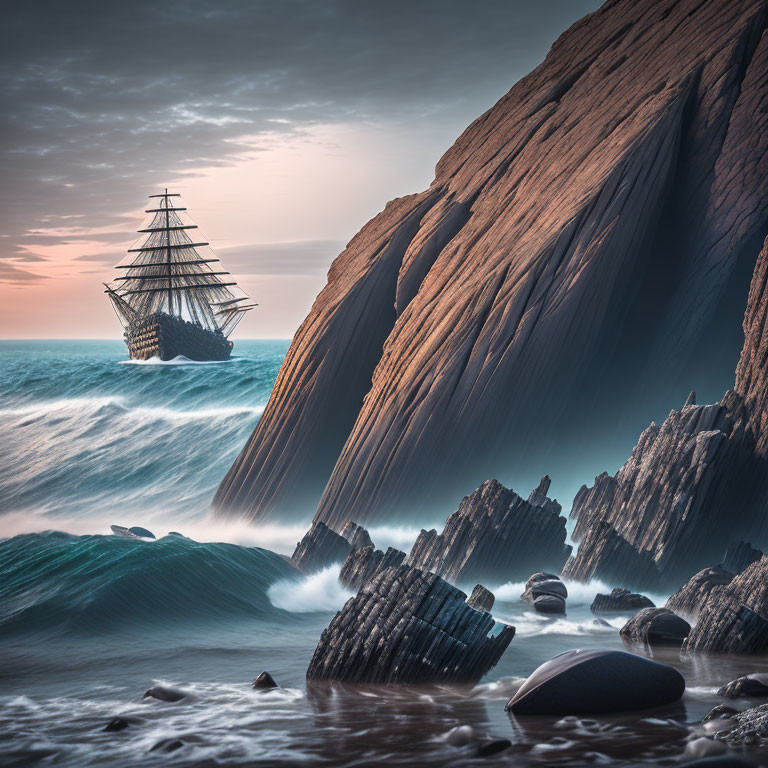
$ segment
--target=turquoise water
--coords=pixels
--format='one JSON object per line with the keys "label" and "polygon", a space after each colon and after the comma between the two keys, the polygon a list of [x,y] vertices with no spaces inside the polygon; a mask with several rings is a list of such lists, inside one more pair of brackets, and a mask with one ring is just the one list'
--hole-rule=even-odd
{"label": "turquoise water", "polygon": [[237,341],[232,360],[222,363],[137,364],[126,361],[125,345],[119,341],[49,341],[0,342],[0,510],[6,513],[63,518],[101,517],[111,508],[125,520],[137,515],[150,520],[159,513],[181,521],[205,515],[216,488],[255,425],[264,408],[289,342],[282,341]]}

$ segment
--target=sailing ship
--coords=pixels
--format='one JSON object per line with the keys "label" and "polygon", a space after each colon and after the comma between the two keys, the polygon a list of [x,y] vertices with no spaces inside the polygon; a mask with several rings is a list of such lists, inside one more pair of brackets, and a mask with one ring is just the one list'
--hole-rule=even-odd
{"label": "sailing ship", "polygon": [[105,283],[106,292],[125,330],[124,336],[131,359],[158,358],[165,361],[181,356],[196,361],[215,361],[229,359],[234,344],[228,338],[246,312],[256,306],[221,267],[221,261],[211,252],[209,243],[190,237],[190,231],[198,229],[196,225],[184,222],[180,214],[188,209],[177,205],[180,194],[166,192],[149,196],[154,202],[144,211],[152,216],[146,227],[139,230],[140,238],[128,251],[128,263],[119,263],[115,268],[121,272],[111,283]]}

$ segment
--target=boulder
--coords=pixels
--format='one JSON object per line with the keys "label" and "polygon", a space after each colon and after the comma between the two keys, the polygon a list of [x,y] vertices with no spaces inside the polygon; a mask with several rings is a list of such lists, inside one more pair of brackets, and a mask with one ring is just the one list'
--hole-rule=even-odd
{"label": "boulder", "polygon": [[466,601],[468,606],[482,611],[491,612],[495,601],[495,597],[493,593],[482,585],[478,583],[474,588],[470,596]]}
{"label": "boulder", "polygon": [[711,596],[699,614],[698,620],[681,647],[684,652],[700,652],[745,655],[762,654],[768,652],[768,621],[753,610],[723,591]]}
{"label": "boulder", "polygon": [[508,749],[512,746],[512,742],[509,739],[501,738],[485,741],[479,744],[476,752],[479,757],[490,757]]}
{"label": "boulder", "polygon": [[265,690],[279,687],[272,677],[268,672],[264,671],[253,681],[252,688]]}
{"label": "boulder", "polygon": [[710,709],[702,719],[701,723],[705,723],[714,720],[727,719],[738,713],[740,711],[723,703]]}
{"label": "boulder", "polygon": [[681,675],[672,667],[626,652],[602,650],[574,650],[560,654],[536,669],[507,704],[506,708],[516,715],[568,715],[595,714],[648,709],[665,705],[678,700],[685,690],[685,682]]}
{"label": "boulder", "polygon": [[527,501],[495,480],[488,480],[462,501],[457,511],[448,517],[442,532],[421,530],[405,562],[410,565],[437,573],[452,583],[501,583],[520,579],[535,570],[543,568],[560,569],[572,550],[566,543],[565,517],[560,516],[561,508],[558,503],[542,495],[541,488],[531,495],[534,501]]}
{"label": "boulder", "polygon": [[323,569],[335,563],[343,563],[351,548],[350,542],[321,522],[314,522],[308,531],[296,547],[291,559],[296,568],[305,573],[312,573]]}
{"label": "boulder", "polygon": [[387,568],[375,575],[336,615],[322,634],[307,671],[308,681],[327,680],[355,683],[439,683],[452,682],[475,683],[496,664],[514,636],[514,627],[497,624],[488,612],[476,610],[465,603],[467,595],[435,574],[404,565]]}
{"label": "boulder", "polygon": [[349,542],[353,548],[358,548],[362,547],[373,546],[373,542],[367,530],[363,527],[352,521],[348,521],[341,530],[341,536]]}
{"label": "boulder", "polygon": [[615,588],[608,594],[598,593],[592,603],[590,609],[593,613],[630,612],[635,612],[644,608],[655,608],[654,603],[647,597],[641,594],[634,593],[624,588]]}
{"label": "boulder", "polygon": [[696,619],[701,608],[707,601],[711,593],[715,588],[727,585],[733,580],[734,574],[719,566],[702,569],[667,600],[666,607],[681,615],[692,619]]}
{"label": "boulder", "polygon": [[567,599],[568,594],[566,585],[557,577],[547,574],[535,574],[526,581],[525,589],[521,596],[521,600],[533,602],[538,596],[545,595],[555,595]]}
{"label": "boulder", "polygon": [[170,702],[175,702],[179,701],[187,696],[186,692],[176,689],[164,686],[155,686],[145,691],[142,698],[152,698],[163,701]]}
{"label": "boulder", "polygon": [[752,697],[768,697],[768,674],[763,674],[755,673],[748,676],[744,676],[730,682],[718,690],[718,695],[727,698]]}
{"label": "boulder", "polygon": [[654,607],[641,609],[630,619],[620,631],[620,635],[623,641],[628,644],[639,643],[650,647],[663,646],[673,646],[680,647],[692,629],[689,623],[666,608],[658,608]]}
{"label": "boulder", "polygon": [[533,601],[533,606],[535,610],[541,613],[563,615],[566,613],[566,601],[562,596],[553,594],[540,594]]}
{"label": "boulder", "polygon": [[406,556],[403,552],[390,546],[385,553],[371,546],[355,547],[349,553],[340,571],[339,579],[340,583],[349,589],[357,590],[377,573],[385,568],[402,564]]}
{"label": "boulder", "polygon": [[184,742],[180,739],[168,738],[159,741],[151,747],[150,751],[158,751],[168,753],[176,751],[184,746]]}

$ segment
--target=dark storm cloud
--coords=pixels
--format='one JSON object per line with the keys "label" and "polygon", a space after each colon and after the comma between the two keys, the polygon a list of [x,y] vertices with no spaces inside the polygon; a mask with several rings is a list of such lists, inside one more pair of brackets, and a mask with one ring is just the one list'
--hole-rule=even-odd
{"label": "dark storm cloud", "polygon": [[[264,134],[299,132],[315,124],[339,121],[454,121],[457,131],[492,103],[543,56],[550,41],[571,22],[598,6],[597,0],[552,0],[536,3],[509,0],[453,1],[301,0],[145,2],[55,2],[8,3],[4,8],[0,79],[3,122],[0,170],[3,197],[0,215],[0,257],[33,258],[21,246],[24,231],[59,225],[76,215],[79,227],[125,224],[116,216],[135,207],[148,190],[180,172],[233,161]],[[23,269],[5,267],[4,278]]]}

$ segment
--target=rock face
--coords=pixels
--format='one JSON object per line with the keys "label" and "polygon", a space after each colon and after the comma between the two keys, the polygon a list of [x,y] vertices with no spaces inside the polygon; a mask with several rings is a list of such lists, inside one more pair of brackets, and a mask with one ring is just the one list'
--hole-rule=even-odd
{"label": "rock face", "polygon": [[695,620],[700,610],[706,603],[712,591],[719,587],[727,585],[733,580],[734,574],[725,570],[719,565],[712,568],[704,569],[695,574],[690,580],[668,599],[666,607],[679,614]]}
{"label": "rock face", "polygon": [[641,594],[633,593],[626,589],[622,588],[614,588],[608,595],[604,594],[598,593],[589,609],[594,613],[626,612],[628,611],[635,612],[644,608],[655,608],[654,603],[647,597]]}
{"label": "rock face", "polygon": [[577,554],[567,562],[562,572],[563,576],[579,581],[586,582],[594,578],[611,583],[621,583],[633,588],[655,588],[659,582],[659,573],[651,553],[636,549],[607,522],[599,520],[589,527],[583,535]]}
{"label": "rock face", "polygon": [[387,567],[401,565],[406,557],[405,553],[390,546],[385,553],[371,546],[351,549],[342,567],[338,580],[347,588],[357,590],[380,571]]}
{"label": "rock face", "polygon": [[491,612],[495,601],[495,597],[492,592],[479,583],[474,588],[470,596],[466,601],[469,606],[477,610]]}
{"label": "rock face", "polygon": [[620,636],[625,643],[631,644],[638,643],[649,647],[664,646],[673,646],[680,647],[692,629],[689,623],[666,608],[644,608],[634,615],[620,631]]}
{"label": "rock face", "polygon": [[603,439],[606,411],[612,425],[644,404],[671,395],[674,378],[707,337],[707,322],[717,307],[732,306],[729,278],[739,260],[756,258],[755,238],[765,235],[767,173],[765,0],[612,0],[558,38],[544,62],[468,128],[437,164],[434,183],[424,192],[393,201],[352,239],[328,272],[328,282],[292,341],[263,417],[217,491],[217,508],[258,519],[295,514],[318,504],[317,518],[338,530],[351,517],[363,523],[404,517],[451,501],[484,477],[515,467],[523,475]]}
{"label": "rock face", "polygon": [[575,715],[648,709],[670,703],[679,699],[685,690],[685,682],[681,675],[673,668],[633,654],[617,651],[575,650],[560,654],[536,669],[507,704],[507,709],[516,715]]}
{"label": "rock face", "polygon": [[292,556],[292,562],[300,570],[305,573],[311,573],[322,569],[334,563],[344,562],[351,548],[351,543],[321,522],[315,522],[298,544]]}
{"label": "rock face", "polygon": [[[715,561],[725,544],[737,545],[731,557],[738,559],[738,567],[756,555],[750,545],[738,544],[741,538],[762,542],[768,535],[768,379],[768,245],[767,239],[755,265],[744,322],[745,340],[737,370],[734,390],[727,392],[720,404],[707,406],[687,405],[680,411],[673,411],[659,428],[653,423],[642,435],[630,458],[614,477],[604,474],[596,478],[593,488],[583,487],[575,498],[571,514],[578,518],[573,537],[581,543],[572,569],[582,575],[601,575],[605,565],[600,550],[602,539],[618,535],[643,555],[653,559],[663,585],[678,583],[692,570]],[[639,586],[653,586],[651,579]]]}
{"label": "rock face", "polygon": [[476,610],[465,603],[467,595],[434,574],[403,565],[383,570],[363,586],[356,596],[350,599],[323,632],[307,671],[307,680],[330,680],[360,683],[399,683],[476,682],[496,664],[514,636],[514,627],[496,624],[489,612]]}
{"label": "rock face", "polygon": [[367,530],[363,527],[352,521],[348,521],[341,530],[341,536],[347,540],[353,548],[357,548],[373,546],[373,542]]}
{"label": "rock face", "polygon": [[763,552],[753,547],[749,543],[741,541],[736,543],[729,547],[723,560],[722,567],[733,574],[738,574],[742,572],[753,563],[759,560],[763,557]]}
{"label": "rock face", "polygon": [[534,502],[525,500],[495,480],[488,480],[469,496],[463,499],[458,510],[448,518],[441,534],[434,530],[420,532],[406,560],[407,564],[439,574],[451,582],[470,584],[477,581],[501,583],[522,578],[538,568],[561,568],[572,549],[566,545],[565,518],[560,516],[561,506],[541,493],[541,486],[530,495]]}

